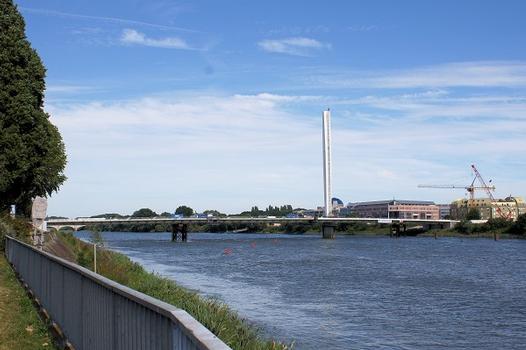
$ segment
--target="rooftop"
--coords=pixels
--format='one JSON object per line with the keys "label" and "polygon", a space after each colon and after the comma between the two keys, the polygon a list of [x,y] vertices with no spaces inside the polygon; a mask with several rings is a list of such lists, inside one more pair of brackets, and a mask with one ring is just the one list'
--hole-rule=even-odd
{"label": "rooftop", "polygon": [[405,200],[389,199],[391,200],[387,200],[369,201],[363,202],[349,203],[348,206],[351,207],[366,205],[398,205],[396,204],[405,205],[434,205],[436,204],[432,201],[428,201],[410,200]]}

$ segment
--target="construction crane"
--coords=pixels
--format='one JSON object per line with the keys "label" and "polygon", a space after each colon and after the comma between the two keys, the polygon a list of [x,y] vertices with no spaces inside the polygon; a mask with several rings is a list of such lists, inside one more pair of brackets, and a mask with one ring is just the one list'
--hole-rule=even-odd
{"label": "construction crane", "polygon": [[[470,200],[474,200],[475,196],[475,190],[483,190],[487,192],[485,193],[490,193],[492,199],[491,191],[496,190],[494,185],[489,186],[485,183],[480,174],[474,165],[471,165],[472,169],[476,175],[470,185],[466,186],[460,185],[418,185],[419,188],[433,188],[450,189],[454,189],[461,188],[466,190],[469,194]],[[475,182],[478,178],[480,183],[481,181],[481,186],[475,186]],[[491,183],[491,179],[489,182]]]}
{"label": "construction crane", "polygon": [[[433,188],[450,189],[454,189],[461,188],[466,190],[469,194],[470,199],[472,202],[475,198],[475,190],[484,190],[492,202],[497,202],[493,196],[492,191],[495,191],[495,186],[491,184],[491,180],[488,182],[492,185],[488,185],[482,177],[480,173],[472,163],[471,167],[475,175],[473,180],[470,185],[466,186],[458,185],[418,185],[419,188]],[[507,219],[511,219],[513,215],[511,208],[505,207],[509,210],[506,214],[497,204],[496,208],[496,212],[499,217]],[[480,186],[475,186],[475,183],[478,179]]]}
{"label": "construction crane", "polygon": [[[475,179],[478,179],[480,183],[481,183],[483,188],[485,188],[486,193],[490,199],[491,199],[492,203],[497,202],[486,183],[479,172],[473,163],[471,166],[475,174]],[[512,219],[513,215],[513,210],[509,207],[504,207],[507,209],[507,213],[504,212],[499,205],[496,205],[496,211],[499,217],[509,220],[510,219]]]}

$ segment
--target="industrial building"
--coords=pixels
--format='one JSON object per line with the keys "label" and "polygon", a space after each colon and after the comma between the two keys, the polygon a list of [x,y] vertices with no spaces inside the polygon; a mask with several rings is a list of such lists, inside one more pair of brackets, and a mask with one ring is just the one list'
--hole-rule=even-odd
{"label": "industrial building", "polygon": [[351,216],[366,218],[385,218],[408,219],[423,219],[436,220],[440,218],[440,208],[433,201],[399,200],[393,199],[391,200],[387,200],[363,202],[349,203],[349,211]]}
{"label": "industrial building", "polygon": [[480,212],[482,220],[487,220],[493,218],[504,218],[514,220],[521,214],[526,214],[526,204],[523,198],[519,197],[508,197],[504,199],[481,198],[475,199],[461,199],[454,201],[451,205],[451,218],[459,220],[465,219],[467,214],[470,209],[475,208]]}

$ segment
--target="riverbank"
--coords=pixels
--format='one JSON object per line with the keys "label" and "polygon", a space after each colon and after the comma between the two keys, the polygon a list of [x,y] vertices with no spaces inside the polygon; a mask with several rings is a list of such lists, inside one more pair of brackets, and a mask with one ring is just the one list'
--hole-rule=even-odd
{"label": "riverbank", "polygon": [[526,237],[522,235],[519,235],[507,233],[502,230],[484,232],[470,233],[461,233],[452,229],[446,230],[430,230],[420,234],[417,236],[424,237],[438,237],[436,238],[445,237],[449,237],[471,239],[481,238],[488,239],[515,239],[524,240]]}
{"label": "riverbank", "polygon": [[[171,280],[146,271],[141,265],[133,262],[125,255],[105,249],[100,249],[97,255],[97,272],[102,275],[126,286],[173,305],[186,311],[232,348],[242,350],[278,349],[285,350],[293,347],[273,340],[263,339],[256,328],[241,318],[225,304],[217,300],[203,298],[196,293],[181,287]],[[67,233],[58,233],[46,246],[47,251],[93,270],[93,246],[86,243]],[[95,236],[96,240],[100,239]]]}
{"label": "riverbank", "polygon": [[2,253],[0,256],[0,350],[9,350],[16,349],[20,350],[51,349],[56,349],[52,342],[51,337],[44,322],[39,317],[36,309],[17,279],[13,270]]}

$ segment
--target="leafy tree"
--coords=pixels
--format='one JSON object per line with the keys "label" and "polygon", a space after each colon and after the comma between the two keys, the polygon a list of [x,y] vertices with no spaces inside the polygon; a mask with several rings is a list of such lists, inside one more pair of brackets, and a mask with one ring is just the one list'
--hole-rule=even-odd
{"label": "leafy tree", "polygon": [[468,234],[470,231],[470,226],[467,221],[460,221],[454,228],[454,230],[460,233],[464,234]]}
{"label": "leafy tree", "polygon": [[43,109],[45,82],[45,69],[37,53],[30,45],[25,36],[25,23],[12,0],[0,0],[0,211],[6,211],[10,204],[16,204],[18,213],[28,215],[32,199],[37,196],[48,196],[57,191],[66,178],[63,172],[66,162],[66,156],[61,136],[58,130],[49,120],[49,116]]}
{"label": "leafy tree", "polygon": [[104,213],[106,214],[102,214],[91,216],[91,218],[98,218],[113,219],[117,219],[125,217],[117,213]]}
{"label": "leafy tree", "polygon": [[164,212],[159,215],[162,217],[168,218],[172,217],[172,214],[168,212]]}
{"label": "leafy tree", "polygon": [[477,208],[470,208],[467,213],[466,218],[466,220],[480,220],[481,218],[481,214],[479,209]]}
{"label": "leafy tree", "polygon": [[518,216],[517,220],[513,223],[509,229],[509,232],[515,234],[522,235],[526,235],[526,214],[522,214]]}
{"label": "leafy tree", "polygon": [[226,217],[227,215],[216,210],[206,210],[202,213],[206,215],[211,215],[215,217]]}
{"label": "leafy tree", "polygon": [[194,214],[194,210],[191,208],[187,206],[183,205],[184,206],[180,206],[175,210],[175,214],[183,215],[185,217],[189,217],[193,215]]}
{"label": "leafy tree", "polygon": [[484,224],[483,225],[483,230],[486,231],[495,231],[501,229],[509,228],[511,225],[511,221],[508,220],[504,218],[491,218]]}
{"label": "leafy tree", "polygon": [[159,216],[155,212],[148,208],[141,208],[133,213],[132,216],[133,217],[154,217]]}

